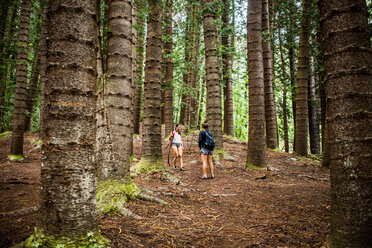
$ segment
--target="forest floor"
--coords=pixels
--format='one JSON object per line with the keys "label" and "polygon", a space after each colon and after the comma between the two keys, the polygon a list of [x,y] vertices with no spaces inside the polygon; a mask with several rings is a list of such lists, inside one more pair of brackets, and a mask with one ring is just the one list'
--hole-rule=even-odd
{"label": "forest floor", "polygon": [[[127,207],[143,218],[137,220],[114,214],[99,217],[99,227],[102,233],[111,240],[112,247],[264,247],[322,247],[329,232],[330,202],[330,187],[329,170],[323,169],[319,162],[285,153],[270,151],[266,152],[268,165],[277,169],[269,171],[265,169],[250,170],[245,168],[247,144],[238,140],[224,139],[224,149],[228,155],[215,166],[215,179],[202,180],[201,164],[197,141],[196,131],[183,140],[185,146],[184,157],[185,172],[167,166],[168,150],[164,150],[167,142],[163,141],[164,161],[168,170],[180,179],[180,183],[175,184],[166,179],[163,173],[158,172],[147,175],[140,175],[133,179],[139,186],[153,190],[152,194],[168,202],[167,205],[139,200],[128,202]],[[0,247],[8,247],[25,239],[32,233],[36,222],[37,214],[35,210],[39,200],[40,176],[40,150],[33,150],[32,141],[37,140],[37,134],[27,134],[25,138],[25,153],[27,157],[22,161],[10,161],[7,157],[10,144],[10,137],[0,138]],[[135,158],[140,158],[141,150],[141,138],[134,137]],[[171,164],[173,156],[170,157]]]}

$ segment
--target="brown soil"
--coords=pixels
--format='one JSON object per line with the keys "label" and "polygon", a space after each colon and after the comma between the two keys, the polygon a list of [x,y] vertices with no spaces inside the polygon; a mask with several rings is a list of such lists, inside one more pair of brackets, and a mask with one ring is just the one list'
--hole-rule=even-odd
{"label": "brown soil", "polygon": [[[127,206],[130,210],[143,217],[140,221],[113,214],[99,217],[99,226],[102,233],[111,240],[112,247],[320,247],[325,241],[329,231],[330,201],[330,188],[329,171],[321,168],[320,164],[311,160],[280,152],[266,151],[268,164],[280,171],[254,170],[245,169],[246,143],[225,139],[224,148],[236,161],[221,160],[215,171],[215,179],[201,180],[201,164],[196,143],[197,137],[195,133],[184,140],[185,147],[184,162],[186,171],[169,168],[175,175],[181,177],[181,184],[175,185],[164,179],[162,172],[138,176],[134,180],[139,186],[153,190],[153,195],[167,201],[168,205],[138,200],[129,202]],[[34,151],[24,161],[12,162],[7,159],[9,148],[10,138],[1,138],[0,143],[0,247],[8,247],[25,239],[31,234],[38,215],[30,207],[37,206],[39,198],[40,176],[40,150]],[[25,141],[25,155],[33,147],[28,141],[37,138],[36,134],[29,134]],[[134,139],[135,158],[140,158],[141,143],[138,137]],[[168,151],[163,143],[164,160],[167,165]],[[172,164],[172,154],[170,159]]]}

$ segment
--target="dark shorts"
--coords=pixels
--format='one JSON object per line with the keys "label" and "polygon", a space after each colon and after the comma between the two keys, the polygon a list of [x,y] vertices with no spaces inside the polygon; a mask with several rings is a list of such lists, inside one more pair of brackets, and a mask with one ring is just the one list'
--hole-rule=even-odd
{"label": "dark shorts", "polygon": [[205,148],[201,148],[200,153],[201,154],[209,155],[213,155],[213,150],[210,150]]}
{"label": "dark shorts", "polygon": [[181,147],[181,143],[172,143],[172,146],[174,146],[178,148]]}

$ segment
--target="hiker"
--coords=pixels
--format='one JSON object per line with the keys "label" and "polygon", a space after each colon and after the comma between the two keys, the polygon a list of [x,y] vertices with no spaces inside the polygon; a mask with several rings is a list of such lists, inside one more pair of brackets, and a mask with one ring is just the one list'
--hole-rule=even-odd
{"label": "hiker", "polygon": [[208,164],[209,164],[212,180],[215,176],[214,177],[213,156],[213,151],[215,144],[214,139],[212,134],[208,129],[208,124],[206,120],[202,125],[203,130],[199,132],[199,145],[201,157],[203,165],[203,174],[202,179],[207,179],[207,170]]}
{"label": "hiker", "polygon": [[174,131],[172,132],[170,137],[171,145],[174,156],[174,167],[176,170],[177,166],[177,160],[181,161],[180,162],[180,170],[183,171],[185,170],[183,166],[183,157],[182,159],[183,151],[183,146],[182,139],[181,128],[180,124],[177,124]]}

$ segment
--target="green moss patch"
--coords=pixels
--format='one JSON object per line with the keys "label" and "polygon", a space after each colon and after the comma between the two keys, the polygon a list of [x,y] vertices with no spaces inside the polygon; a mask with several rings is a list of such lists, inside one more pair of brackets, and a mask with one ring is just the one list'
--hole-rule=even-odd
{"label": "green moss patch", "polygon": [[247,163],[246,166],[247,169],[254,170],[266,170],[266,167],[258,167],[253,165],[249,163]]}
{"label": "green moss patch", "polygon": [[23,160],[25,158],[21,155],[8,155],[8,159],[11,161]]}
{"label": "green moss patch", "polygon": [[34,234],[27,239],[28,240],[15,247],[24,247],[28,248],[43,247],[68,248],[87,248],[85,247],[94,248],[103,248],[110,247],[109,240],[102,236],[98,231],[94,232],[93,231],[89,232],[84,236],[71,238],[65,237],[59,237],[51,235],[45,235],[43,231],[40,229],[35,228]]}
{"label": "green moss patch", "polygon": [[115,212],[121,207],[125,206],[125,203],[129,200],[135,199],[139,195],[140,191],[139,187],[133,182],[126,183],[122,183],[115,180],[107,180],[102,182],[98,182],[97,191],[96,190],[97,208],[100,214],[104,213]]}
{"label": "green moss patch", "polygon": [[11,137],[12,133],[11,131],[7,131],[3,133],[0,133],[0,139],[3,138],[7,138]]}
{"label": "green moss patch", "polygon": [[165,167],[164,163],[162,159],[156,160],[150,160],[142,158],[138,163],[131,168],[131,171],[140,174],[147,174],[155,171],[159,171],[165,169]]}

